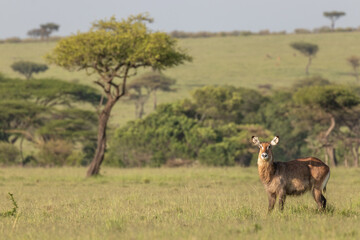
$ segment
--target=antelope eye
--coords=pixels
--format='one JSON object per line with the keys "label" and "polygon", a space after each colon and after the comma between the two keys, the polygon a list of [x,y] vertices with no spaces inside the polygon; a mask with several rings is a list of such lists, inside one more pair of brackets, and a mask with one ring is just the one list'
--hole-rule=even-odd
{"label": "antelope eye", "polygon": [[271,147],[271,145],[269,145],[268,148],[269,150]]}

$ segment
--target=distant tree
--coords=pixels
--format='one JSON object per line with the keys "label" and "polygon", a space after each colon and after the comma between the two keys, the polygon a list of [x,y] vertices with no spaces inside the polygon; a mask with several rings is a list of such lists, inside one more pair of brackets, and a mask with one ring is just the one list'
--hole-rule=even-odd
{"label": "distant tree", "polygon": [[[93,26],[89,32],[81,33],[60,40],[54,50],[46,57],[50,62],[70,70],[80,70],[84,69],[91,73],[97,73],[100,78],[94,82],[102,88],[107,98],[105,105],[99,114],[97,141],[97,148],[92,162],[87,172],[87,176],[98,175],[104,158],[106,146],[106,130],[109,118],[113,107],[119,99],[125,95],[128,78],[135,73],[137,68],[144,67],[150,67],[157,70],[161,70],[166,68],[175,66],[191,60],[191,57],[186,54],[176,46],[176,40],[172,39],[169,35],[159,32],[150,32],[145,23],[153,21],[146,15],[133,16],[118,22],[114,16],[108,20],[102,20],[94,23]],[[120,82],[115,80],[120,79]]]}
{"label": "distant tree", "polygon": [[314,58],[315,56],[318,51],[319,50],[318,45],[304,42],[295,42],[290,44],[291,47],[297,50],[307,57],[308,57],[308,65],[307,63],[305,70],[307,76],[309,73],[309,68],[311,64],[313,56]]}
{"label": "distant tree", "polygon": [[36,28],[28,31],[27,34],[28,35],[35,38],[39,37],[42,39],[48,39],[52,32],[57,31],[58,31],[59,27],[61,27],[57,24],[53,23],[45,23],[47,24],[42,24],[41,23],[40,28]]}
{"label": "distant tree", "polygon": [[42,29],[38,28],[37,29],[33,29],[28,31],[27,34],[28,35],[33,38],[38,38],[42,37],[43,33],[42,34]]}
{"label": "distant tree", "polygon": [[132,82],[128,84],[128,94],[129,100],[134,102],[135,104],[135,117],[141,119],[144,114],[145,114],[144,107],[144,106],[148,99],[150,94],[148,90],[147,92],[147,89],[143,88],[143,85],[141,81],[132,81]]}
{"label": "distant tree", "polygon": [[144,111],[144,105],[149,98],[152,93],[154,100],[153,104],[153,108],[156,109],[157,105],[157,91],[165,91],[167,92],[172,91],[176,91],[172,87],[176,82],[176,80],[168,77],[158,72],[152,72],[150,73],[146,73],[130,82],[128,87],[130,91],[129,92],[130,99],[135,101],[136,111],[136,117],[142,118]]}
{"label": "distant tree", "polygon": [[357,56],[352,56],[348,58],[347,57],[347,62],[350,64],[353,69],[354,73],[354,75],[357,81],[359,80],[359,74],[358,69],[360,65],[360,58]]}
{"label": "distant tree", "polygon": [[44,38],[48,39],[52,32],[57,31],[58,31],[59,27],[59,25],[54,23],[47,23],[45,24],[41,24],[40,27],[41,31],[42,29],[42,34],[43,38]]}
{"label": "distant tree", "polygon": [[29,80],[32,76],[32,74],[37,73],[43,72],[47,70],[48,68],[49,67],[45,64],[40,64],[32,62],[26,61],[19,61],[12,64],[11,67],[14,71],[18,72],[23,75],[24,75],[27,80]]}
{"label": "distant tree", "polygon": [[330,19],[331,23],[331,27],[332,31],[334,31],[335,25],[335,21],[339,19],[341,17],[346,15],[346,13],[344,12],[336,11],[332,11],[330,12],[325,12],[324,11],[323,16]]}
{"label": "distant tree", "polygon": [[160,73],[152,72],[154,73],[145,74],[143,77],[146,82],[146,80],[148,81],[147,88],[152,92],[154,96],[153,107],[155,110],[157,107],[157,91],[162,91],[167,92],[174,91],[176,90],[171,87],[176,84],[176,80],[168,77]]}

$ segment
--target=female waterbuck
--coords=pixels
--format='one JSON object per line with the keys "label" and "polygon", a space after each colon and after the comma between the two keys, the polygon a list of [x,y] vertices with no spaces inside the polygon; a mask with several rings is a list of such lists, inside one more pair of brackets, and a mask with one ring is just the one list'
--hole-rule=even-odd
{"label": "female waterbuck", "polygon": [[260,142],[258,137],[253,136],[252,139],[253,144],[257,145],[260,149],[257,162],[259,175],[268,195],[269,203],[268,210],[271,211],[274,207],[277,196],[279,199],[279,204],[280,210],[283,210],[286,195],[299,195],[311,190],[315,200],[318,205],[319,209],[326,209],[326,200],[322,193],[322,192],[326,190],[326,185],[329,179],[330,173],[329,167],[319,159],[312,157],[298,159],[287,162],[274,162],[273,154],[271,148],[271,147],[277,145],[279,138],[277,135],[271,142]]}

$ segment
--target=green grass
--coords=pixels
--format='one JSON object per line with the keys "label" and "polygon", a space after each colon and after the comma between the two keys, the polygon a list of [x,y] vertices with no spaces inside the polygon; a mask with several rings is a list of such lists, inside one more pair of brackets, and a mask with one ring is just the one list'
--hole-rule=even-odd
{"label": "green grass", "polygon": [[317,212],[315,203],[309,193],[299,197],[288,197],[282,214],[277,208],[271,214],[267,215],[267,198],[259,179],[255,168],[233,168],[124,169],[104,168],[100,177],[88,179],[84,177],[86,168],[0,168],[0,212],[5,212],[13,207],[7,192],[12,192],[19,207],[16,217],[0,217],[0,234],[3,239],[276,239],[360,239],[360,182],[359,177],[360,169],[349,169],[341,168],[333,169],[327,188],[327,196],[329,208],[328,212]]}
{"label": "green grass", "polygon": [[[165,71],[168,76],[177,79],[177,92],[159,94],[159,103],[170,102],[187,97],[192,89],[206,85],[231,85],[256,88],[261,84],[271,84],[275,88],[289,87],[299,79],[305,77],[305,67],[307,59],[288,45],[293,41],[306,41],[319,45],[319,51],[310,68],[310,75],[320,75],[336,83],[357,84],[354,77],[348,74],[352,71],[346,60],[350,55],[360,55],[360,32],[345,33],[282,35],[227,37],[220,38],[190,39],[179,39],[179,45],[187,50],[194,58],[193,62]],[[0,72],[11,77],[22,77],[11,70],[10,65],[16,60],[26,60],[38,62],[44,62],[42,57],[54,47],[56,43],[52,42],[45,42],[41,43],[0,44]],[[96,75],[89,77],[83,72],[69,72],[58,67],[52,65],[47,72],[36,75],[34,77],[54,77],[71,81],[75,80],[85,84],[93,84],[92,80],[96,79]],[[134,118],[134,108],[132,104],[121,103],[116,105],[111,122],[113,126],[118,126]],[[152,101],[150,100],[146,106],[146,113],[152,112]]]}

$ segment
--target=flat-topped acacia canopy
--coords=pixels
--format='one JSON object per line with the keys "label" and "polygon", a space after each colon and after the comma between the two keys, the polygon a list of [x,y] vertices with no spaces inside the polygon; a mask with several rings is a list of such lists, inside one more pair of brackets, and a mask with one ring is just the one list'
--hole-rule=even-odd
{"label": "flat-topped acacia canopy", "polygon": [[69,70],[80,70],[84,69],[90,74],[98,74],[99,78],[95,83],[101,86],[107,98],[106,103],[99,115],[98,144],[95,155],[88,172],[88,176],[95,175],[99,173],[100,166],[104,157],[106,145],[106,128],[112,107],[126,92],[126,84],[128,77],[132,74],[136,73],[136,69],[140,67],[150,67],[154,69],[161,70],[182,64],[186,61],[191,61],[191,57],[181,49],[177,47],[177,41],[165,33],[159,32],[152,32],[146,27],[146,22],[151,23],[153,20],[146,15],[142,14],[118,21],[113,17],[108,20],[101,20],[94,23],[91,29],[87,32],[74,35],[60,40],[56,47],[45,57],[49,62],[65,68]]}

